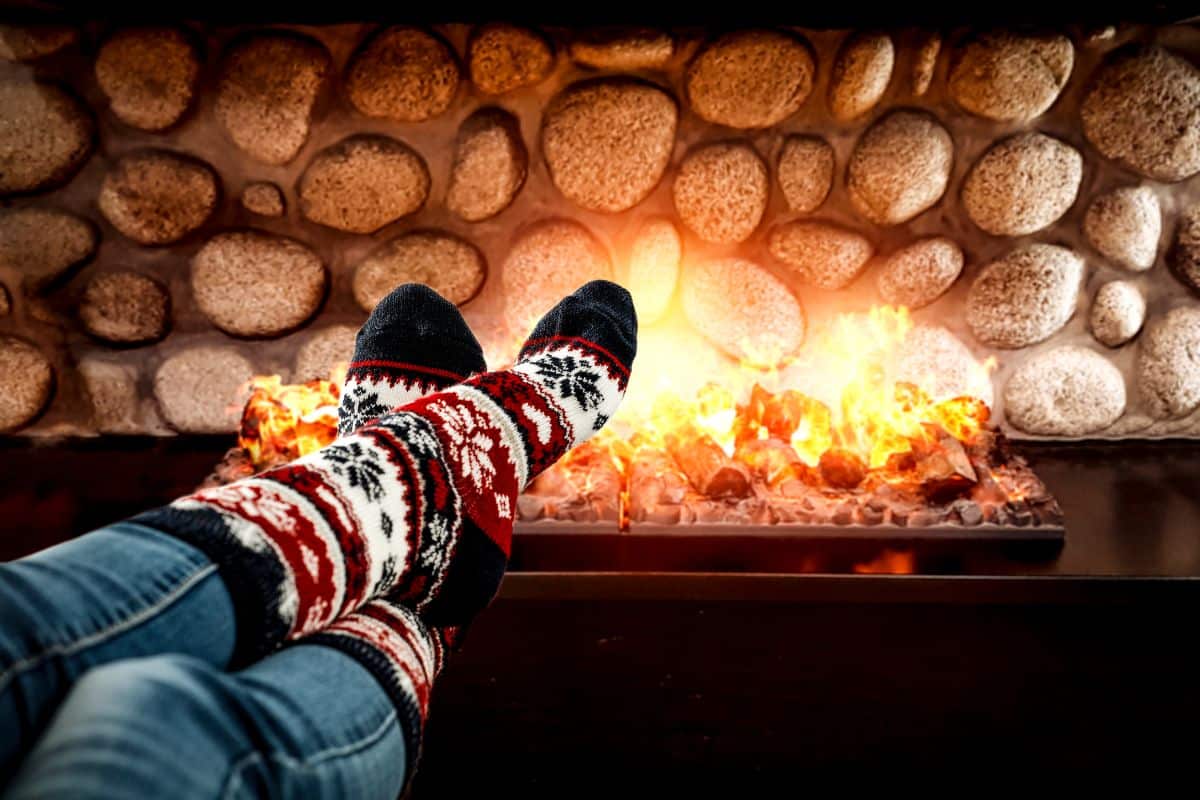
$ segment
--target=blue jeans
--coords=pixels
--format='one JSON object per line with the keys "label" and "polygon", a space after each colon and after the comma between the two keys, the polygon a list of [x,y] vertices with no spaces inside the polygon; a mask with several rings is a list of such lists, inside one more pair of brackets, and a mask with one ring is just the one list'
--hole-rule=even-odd
{"label": "blue jeans", "polygon": [[391,701],[368,671],[340,651],[312,644],[286,648],[238,672],[226,671],[235,640],[233,606],[214,564],[192,546],[139,524],[118,523],[15,562],[0,565],[0,788],[11,798],[277,797],[281,796],[395,798],[404,784],[405,742]]}

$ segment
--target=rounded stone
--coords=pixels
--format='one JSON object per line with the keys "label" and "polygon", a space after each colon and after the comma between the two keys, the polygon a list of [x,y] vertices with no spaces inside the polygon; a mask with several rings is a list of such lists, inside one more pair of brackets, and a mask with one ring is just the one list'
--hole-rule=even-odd
{"label": "rounded stone", "polygon": [[546,78],[554,65],[554,52],[549,41],[537,31],[504,23],[491,23],[482,26],[473,32],[468,45],[467,60],[470,77],[475,86],[485,94],[497,95],[539,83]]}
{"label": "rounded stone", "polygon": [[777,173],[779,185],[790,210],[799,213],[811,213],[823,204],[832,187],[835,165],[835,154],[828,142],[818,136],[792,135],[785,140],[780,152]]}
{"label": "rounded stone", "polygon": [[277,165],[289,162],[298,154],[309,136],[313,108],[331,67],[330,56],[324,47],[315,40],[292,34],[273,33],[255,36],[238,44],[226,56],[217,88],[215,104],[216,118],[239,148],[259,162]]}
{"label": "rounded stone", "polygon": [[0,80],[0,194],[32,192],[58,185],[72,176],[92,152],[94,123],[89,113],[75,98],[59,87],[47,83],[31,81]]}
{"label": "rounded stone", "polygon": [[79,367],[92,408],[92,419],[99,433],[126,434],[139,432],[138,415],[140,400],[137,383],[137,369],[131,365],[111,362],[92,357],[81,360]]}
{"label": "rounded stone", "polygon": [[1158,46],[1120,50],[1096,72],[1082,102],[1080,110],[1085,137],[1105,156],[1143,175],[1162,181],[1184,180],[1200,171],[1200,70],[1184,59]]}
{"label": "rounded stone", "polygon": [[200,71],[199,54],[189,37],[180,29],[168,27],[122,29],[106,40],[99,50],[94,69],[97,83],[108,99],[110,109],[116,117],[126,124],[143,130],[156,131],[168,128],[179,120],[192,102]]}
{"label": "rounded stone", "polygon": [[621,71],[663,68],[675,55],[675,42],[673,37],[665,31],[647,28],[628,29],[587,31],[570,43],[569,52],[573,60],[582,66],[598,69]]}
{"label": "rounded stone", "polygon": [[430,192],[430,174],[422,157],[401,141],[382,135],[363,134],[349,137],[317,154],[301,176],[298,187],[301,214],[308,220],[340,230],[355,233],[371,233],[421,208]]}
{"label": "rounded stone", "polygon": [[1003,236],[1022,236],[1038,231],[1057,221],[1075,202],[1082,177],[1083,161],[1078,151],[1061,141],[1037,132],[1026,132],[1005,139],[989,148],[972,167],[963,184],[962,201],[966,213],[977,226],[990,234]]}
{"label": "rounded stone", "polygon": [[474,298],[482,287],[488,270],[483,254],[472,244],[455,236],[437,231],[419,231],[395,238],[379,247],[358,265],[353,278],[353,294],[360,306],[369,313],[392,290],[405,283],[420,283],[428,286],[453,304],[462,305]]}
{"label": "rounded stone", "polygon": [[[781,281],[754,262],[738,258],[727,258],[703,262],[684,271],[682,282],[682,300],[684,312],[690,324],[716,347],[735,358],[761,366],[775,366],[796,353],[804,341],[806,324],[804,312],[800,302]],[[738,302],[729,302],[736,296]]]}
{"label": "rounded stone", "polygon": [[1068,248],[1038,243],[1022,247],[987,265],[980,271],[968,293],[966,305],[966,319],[974,334],[980,341],[998,348],[1015,349],[1043,341],[1066,324],[1075,311],[1084,265],[1082,258]]}
{"label": "rounded stone", "polygon": [[241,204],[247,211],[262,216],[275,218],[283,216],[286,210],[285,198],[279,187],[269,182],[253,182],[246,185],[243,189],[240,199]]}
{"label": "rounded stone", "polygon": [[222,433],[235,431],[238,427],[241,405],[245,402],[247,384],[254,375],[253,366],[236,350],[230,347],[196,346],[179,352],[166,359],[157,370],[154,380],[154,393],[164,418],[171,427],[183,433]]}
{"label": "rounded stone", "polygon": [[674,148],[678,109],[672,97],[657,86],[630,79],[599,79],[575,84],[557,95],[546,108],[541,135],[542,151],[554,183],[567,199],[587,210],[617,212],[631,208],[645,198],[659,182],[669,163]]}
{"label": "rounded stone", "polygon": [[854,33],[843,43],[834,62],[832,76],[829,88],[829,106],[834,119],[843,122],[854,120],[872,109],[882,98],[891,80],[895,58],[895,50],[891,37],[884,33]]}
{"label": "rounded stone", "polygon": [[0,317],[6,316],[10,314],[12,310],[12,300],[8,288],[2,284],[0,284]]}
{"label": "rounded stone", "polygon": [[1180,307],[1172,310],[1149,326],[1142,338],[1137,364],[1137,379],[1140,396],[1151,415],[1158,419],[1182,417],[1200,406],[1200,308]]}
{"label": "rounded stone", "polygon": [[1010,122],[1028,121],[1043,114],[1056,100],[1070,77],[1074,59],[1074,48],[1070,39],[1062,35],[1021,35],[1009,32],[990,32],[971,39],[952,56],[947,87],[953,100],[962,108],[976,115],[997,121]]}
{"label": "rounded stone", "polygon": [[90,258],[96,250],[97,238],[95,228],[87,220],[66,212],[45,208],[23,207],[0,211],[0,268],[7,268],[21,274],[23,286],[32,290],[44,289],[73,267]]}
{"label": "rounded stone", "polygon": [[953,143],[948,131],[931,115],[920,111],[897,110],[875,122],[858,141],[850,157],[847,174],[847,190],[854,208],[867,219],[881,225],[894,225],[910,220],[936,204],[945,192],[953,161]]}
{"label": "rounded stone", "polygon": [[765,128],[777,124],[793,114],[803,105],[811,92],[815,78],[816,67],[811,49],[804,39],[783,32],[767,30],[750,30],[725,34],[703,48],[690,62],[685,72],[685,86],[690,107],[702,118],[713,123],[741,129]]}
{"label": "rounded stone", "polygon": [[8,336],[0,336],[0,432],[9,432],[25,426],[36,418],[48,403],[53,389],[54,375],[52,366],[39,349],[23,340]]}
{"label": "rounded stone", "polygon": [[633,240],[628,260],[627,286],[634,300],[639,322],[646,324],[653,323],[664,315],[673,296],[678,279],[682,256],[682,240],[676,227],[670,220],[663,218],[651,218],[641,224]]}
{"label": "rounded stone", "polygon": [[333,325],[312,333],[297,352],[292,379],[294,383],[320,379],[336,380],[348,366],[353,357],[358,328],[350,325]]}
{"label": "rounded stone", "polygon": [[768,246],[771,255],[783,263],[805,282],[823,289],[832,290],[844,288],[854,281],[863,270],[874,252],[873,244],[862,234],[829,222],[797,220],[777,225],[770,234]]}
{"label": "rounded stone", "polygon": [[992,383],[986,371],[965,344],[945,327],[934,325],[917,325],[910,329],[897,350],[892,378],[896,382],[907,382],[919,387],[936,401],[966,396],[976,398],[991,406],[993,398]]}
{"label": "rounded stone", "polygon": [[164,245],[178,241],[204,224],[215,208],[219,192],[217,176],[208,165],[195,159],[164,150],[144,150],[125,155],[114,164],[102,180],[97,202],[101,213],[123,235],[143,245]]}
{"label": "rounded stone", "polygon": [[79,308],[79,317],[88,333],[106,341],[119,344],[142,344],[160,339],[165,335],[169,321],[169,296],[165,287],[149,277],[130,271],[99,273],[87,283]]}
{"label": "rounded stone", "polygon": [[880,294],[886,302],[915,309],[930,305],[950,288],[961,274],[964,261],[962,249],[952,239],[936,236],[918,240],[889,255],[884,261],[878,273],[877,284]]}
{"label": "rounded stone", "polygon": [[1147,186],[1129,186],[1115,189],[1094,198],[1085,215],[1083,230],[1090,243],[1105,257],[1128,269],[1140,271],[1149,269],[1155,261],[1162,223],[1161,209],[1156,194]]}
{"label": "rounded stone", "polygon": [[27,26],[0,24],[0,59],[21,62],[35,60],[55,53],[78,41],[78,31],[73,28],[61,26],[39,25]]}
{"label": "rounded stone", "polygon": [[345,81],[347,94],[354,107],[367,116],[387,118],[403,122],[418,122],[438,116],[447,110],[455,96],[460,78],[459,70],[453,51],[442,39],[424,30],[403,26],[392,26],[378,33],[355,55],[348,68]]}
{"label": "rounded stone", "polygon": [[912,68],[912,83],[914,96],[921,97],[927,92],[935,73],[937,61],[942,45],[942,36],[935,32],[929,32],[924,35],[914,54]]}
{"label": "rounded stone", "polygon": [[321,260],[313,250],[298,241],[257,231],[242,231],[219,234],[211,238],[192,258],[191,287],[197,306],[214,325],[233,336],[268,337],[277,336],[299,326],[316,312],[325,295],[327,276]]}
{"label": "rounded stone", "polygon": [[1015,370],[1004,388],[1005,414],[1008,422],[1026,433],[1048,436],[1082,436],[1100,431],[1112,425],[1124,412],[1126,401],[1125,381],[1120,371],[1103,356],[1091,350],[1075,346],[1061,346],[1040,353],[1028,359]]}
{"label": "rounded stone", "polygon": [[510,113],[498,108],[486,108],[475,112],[462,123],[457,134],[445,204],[450,211],[466,221],[477,222],[494,216],[509,206],[523,185],[528,171],[528,155],[521,134],[518,120]]}
{"label": "rounded stone", "polygon": [[1177,277],[1194,291],[1200,292],[1200,205],[1192,207],[1181,214],[1175,240],[1170,255],[1170,264]]}
{"label": "rounded stone", "polygon": [[556,218],[537,222],[518,233],[501,271],[501,287],[509,317],[509,325],[515,329],[527,329],[566,295],[592,279],[612,279],[612,269],[609,255],[605,247],[582,225],[571,220]]}
{"label": "rounded stone", "polygon": [[1103,284],[1096,294],[1091,308],[1089,320],[1091,330],[1096,340],[1109,347],[1117,347],[1127,342],[1135,336],[1141,328],[1145,318],[1146,304],[1144,297],[1136,285],[1127,281],[1113,281]]}
{"label": "rounded stone", "polygon": [[743,142],[719,142],[698,147],[687,154],[680,165],[673,186],[674,205],[682,222],[705,242],[726,244],[737,243],[748,239],[761,222],[768,203],[770,186],[767,166],[753,147]]}

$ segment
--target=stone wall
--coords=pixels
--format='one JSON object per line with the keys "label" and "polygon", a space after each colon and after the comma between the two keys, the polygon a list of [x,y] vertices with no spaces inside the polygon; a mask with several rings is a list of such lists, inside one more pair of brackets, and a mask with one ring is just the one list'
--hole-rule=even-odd
{"label": "stone wall", "polygon": [[721,353],[754,361],[796,358],[832,314],[885,302],[908,304],[920,326],[910,358],[954,386],[966,358],[996,357],[993,406],[1017,435],[1065,437],[1200,436],[1200,70],[1200,31],[1196,27],[1076,29],[1047,33],[931,31],[534,31],[506,26],[220,28],[188,25],[177,29],[0,29],[0,430],[30,435],[212,432],[232,429],[239,386],[253,373],[278,373],[295,380],[322,376],[351,350],[353,332],[379,297],[400,281],[423,280],[462,305],[493,361],[501,361],[520,330],[559,295],[591,277],[616,277],[634,290],[649,348],[661,337],[693,364]]}

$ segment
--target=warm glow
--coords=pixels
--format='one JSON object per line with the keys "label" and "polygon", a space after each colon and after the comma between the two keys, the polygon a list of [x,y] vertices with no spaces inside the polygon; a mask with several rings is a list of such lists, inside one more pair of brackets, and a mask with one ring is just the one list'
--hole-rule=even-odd
{"label": "warm glow", "polygon": [[278,375],[254,377],[249,384],[250,395],[244,409],[239,431],[239,443],[247,452],[256,468],[262,469],[288,462],[317,450],[331,443],[336,437],[339,390],[344,369],[340,369],[330,380],[320,379],[301,384],[284,384]]}

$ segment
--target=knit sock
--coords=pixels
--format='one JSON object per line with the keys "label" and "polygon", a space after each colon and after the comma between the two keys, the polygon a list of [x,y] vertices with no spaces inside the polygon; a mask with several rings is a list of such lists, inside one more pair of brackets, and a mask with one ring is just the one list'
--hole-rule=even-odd
{"label": "knit sock", "polygon": [[134,519],[193,543],[217,563],[237,609],[238,644],[234,662],[256,659],[281,643],[321,629],[383,594],[414,609],[429,626],[447,628],[465,624],[494,597],[510,553],[513,518],[518,491],[572,447],[593,435],[616,410],[625,389],[636,346],[636,320],[629,294],[612,283],[588,283],[542,319],[511,370],[479,374],[459,385],[422,398],[293,463],[231,484],[195,493]]}
{"label": "knit sock", "polygon": [[398,408],[428,393],[448,387],[486,369],[481,348],[456,306],[422,284],[406,284],[394,290],[378,304],[357,335],[355,351],[342,388],[339,415],[338,434],[345,436],[392,409]]}

